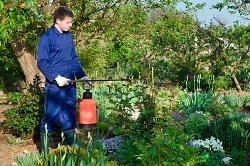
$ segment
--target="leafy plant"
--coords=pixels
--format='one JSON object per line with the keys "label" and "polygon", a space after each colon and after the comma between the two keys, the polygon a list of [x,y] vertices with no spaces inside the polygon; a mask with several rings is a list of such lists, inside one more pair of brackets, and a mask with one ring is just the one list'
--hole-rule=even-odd
{"label": "leafy plant", "polygon": [[118,83],[117,83],[110,86],[109,87],[114,90],[112,90],[108,96],[107,96],[111,105],[108,109],[112,110],[112,112],[109,117],[113,123],[117,126],[123,127],[124,128],[128,127],[130,121],[131,122],[132,120],[132,116],[136,109],[140,111],[144,106],[145,108],[145,101],[147,100],[148,96],[145,92],[145,91],[147,87],[142,85],[129,85]]}
{"label": "leafy plant", "polygon": [[223,99],[226,105],[234,109],[240,108],[243,107],[244,103],[245,105],[245,100],[246,100],[244,96],[239,96],[235,94],[225,94],[223,97]]}
{"label": "leafy plant", "polygon": [[250,146],[250,116],[247,114],[242,113],[238,112],[233,112],[232,114],[224,116],[224,117],[211,121],[206,128],[206,132],[203,133],[203,137],[208,137],[213,136],[217,138],[223,142],[223,146],[226,150],[236,148],[239,150],[248,150]]}
{"label": "leafy plant", "polygon": [[223,159],[224,155],[223,153],[219,152],[215,152],[201,151],[200,153],[199,164],[197,165],[208,166],[223,166],[225,165],[222,159]]}
{"label": "leafy plant", "polygon": [[33,81],[37,83],[31,86],[30,85],[29,91],[25,93],[16,92],[12,93],[9,93],[7,97],[8,102],[15,106],[14,107],[14,108],[7,109],[4,113],[6,120],[3,125],[6,126],[12,134],[22,138],[26,138],[32,136],[41,119],[41,108],[43,107],[42,100],[42,91],[40,87],[38,86],[40,82],[35,80]]}
{"label": "leafy plant", "polygon": [[202,114],[194,114],[192,115],[188,118],[188,119],[183,122],[184,126],[184,131],[187,135],[188,134],[194,138],[201,138],[202,134],[207,131],[205,130],[207,125],[208,125],[208,117]]}
{"label": "leafy plant", "polygon": [[147,141],[140,139],[133,144],[137,147],[139,151],[139,155],[137,155],[137,160],[140,160],[143,165],[196,165],[198,157],[195,149],[187,145],[187,141],[189,138],[189,136],[185,134],[182,130],[177,127],[174,122],[169,119],[168,118],[169,122],[159,121],[157,125],[152,129],[153,133],[152,137],[149,136],[149,141]]}
{"label": "leafy plant", "polygon": [[98,142],[94,142],[93,143],[92,138],[89,133],[88,136],[88,144],[86,148],[86,150],[82,148],[78,147],[62,146],[59,145],[58,148],[52,151],[48,154],[45,154],[29,153],[25,155],[19,156],[16,161],[18,165],[23,166],[42,166],[47,165],[56,166],[60,165],[63,166],[70,166],[74,165],[83,166],[115,166],[117,165],[115,161],[108,161],[109,157],[104,155],[104,149],[103,145]]}
{"label": "leafy plant", "polygon": [[11,146],[21,144],[23,143],[23,141],[19,139],[14,138],[16,137],[11,136],[7,136],[7,141],[9,146]]}
{"label": "leafy plant", "polygon": [[220,90],[224,89],[225,90],[230,88],[231,86],[232,88],[232,83],[231,79],[227,76],[219,76],[215,78],[214,83],[214,89],[216,90]]}
{"label": "leafy plant", "polygon": [[98,116],[99,121],[103,121],[108,119],[108,117],[112,111],[111,109],[108,109],[114,105],[111,102],[110,104],[109,97],[110,95],[115,92],[115,89],[111,87],[106,84],[98,84],[98,85],[94,87],[92,91],[93,97],[97,104]]}
{"label": "leafy plant", "polygon": [[193,93],[190,95],[186,93],[182,96],[180,98],[180,102],[179,107],[182,113],[186,116],[188,116],[193,113],[200,112],[207,113],[209,112],[209,108],[208,106],[212,104],[216,101],[216,95],[215,97],[211,91],[206,92],[208,93],[203,93],[197,92]]}
{"label": "leafy plant", "polygon": [[17,157],[16,162],[18,166],[37,166],[37,162],[41,156],[39,153],[29,152],[27,153],[29,154],[24,154]]}
{"label": "leafy plant", "polygon": [[247,165],[247,152],[246,152],[242,150],[236,149],[238,148],[234,148],[227,154],[233,159],[229,161],[233,164],[232,165],[240,166],[244,166]]}

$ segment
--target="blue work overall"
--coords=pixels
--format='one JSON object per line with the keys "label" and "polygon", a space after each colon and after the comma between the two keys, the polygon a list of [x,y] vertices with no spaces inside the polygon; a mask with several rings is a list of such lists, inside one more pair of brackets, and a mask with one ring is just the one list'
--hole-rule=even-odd
{"label": "blue work overall", "polygon": [[75,50],[71,32],[66,32],[60,33],[53,25],[49,30],[44,33],[39,40],[37,53],[38,57],[37,62],[39,70],[45,75],[46,81],[45,86],[44,115],[41,121],[40,128],[40,132],[45,133],[45,124],[47,124],[47,129],[50,134],[53,130],[54,126],[58,123],[60,123],[63,131],[71,130],[75,128],[76,118],[76,89],[75,84],[71,84],[66,86],[60,87],[55,83],[55,78],[59,75],[67,78],[73,80],[76,78],[81,78],[85,76],[85,74],[79,62],[77,55]]}

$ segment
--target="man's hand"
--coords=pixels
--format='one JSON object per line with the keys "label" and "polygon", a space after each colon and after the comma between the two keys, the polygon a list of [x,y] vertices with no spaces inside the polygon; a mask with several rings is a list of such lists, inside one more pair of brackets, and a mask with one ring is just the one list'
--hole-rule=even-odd
{"label": "man's hand", "polygon": [[83,80],[82,81],[83,86],[87,86],[85,85],[91,86],[91,81],[88,80],[90,79],[86,76],[83,77],[79,80]]}
{"label": "man's hand", "polygon": [[58,75],[55,80],[56,80],[57,84],[61,87],[64,86],[69,85],[70,79],[68,79],[59,75]]}

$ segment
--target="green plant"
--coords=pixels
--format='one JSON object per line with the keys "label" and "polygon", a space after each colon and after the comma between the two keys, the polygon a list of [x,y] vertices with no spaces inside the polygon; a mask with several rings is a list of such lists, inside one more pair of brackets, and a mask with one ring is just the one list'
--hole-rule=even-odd
{"label": "green plant", "polygon": [[232,166],[246,166],[247,164],[247,152],[245,152],[245,151],[234,148],[232,150],[228,152],[228,155],[233,159],[231,160],[230,161]]}
{"label": "green plant", "polygon": [[98,85],[94,87],[92,91],[93,97],[97,104],[98,116],[98,120],[100,121],[107,120],[108,118],[108,117],[112,111],[112,110],[108,109],[113,106],[112,102],[111,104],[108,97],[110,94],[115,92],[115,89],[111,87],[106,84],[98,84]]}
{"label": "green plant", "polygon": [[6,118],[6,120],[4,124],[14,135],[19,136],[23,138],[29,137],[34,133],[35,129],[39,123],[39,122],[41,118],[40,111],[40,100],[39,96],[34,96],[28,93],[24,94],[20,93],[17,95],[19,95],[21,99],[17,101],[16,101],[15,105],[16,104],[14,108],[9,108],[11,109],[6,110],[4,114]]}
{"label": "green plant", "polygon": [[205,132],[207,131],[205,130],[207,125],[208,125],[208,117],[202,114],[194,114],[192,115],[188,118],[188,119],[183,122],[184,126],[184,132],[197,139],[202,137],[200,136]]}
{"label": "green plant", "polygon": [[28,154],[24,154],[17,157],[16,162],[18,166],[37,166],[36,162],[38,161],[41,156],[39,153],[28,152]]}
{"label": "green plant", "polygon": [[244,96],[239,96],[235,94],[225,94],[223,97],[223,99],[225,103],[227,106],[232,108],[235,109],[243,107],[244,104],[246,99],[245,98]]}
{"label": "green plant", "polygon": [[210,122],[206,128],[206,132],[202,133],[204,138],[208,137],[213,136],[217,138],[223,142],[223,146],[226,150],[230,150],[231,149],[236,148],[239,150],[248,150],[250,146],[250,115],[238,112],[234,112],[230,114],[220,118],[214,120]]}
{"label": "green plant", "polygon": [[111,158],[117,161],[119,165],[121,165],[134,166],[132,165],[142,166],[141,162],[137,159],[137,155],[139,155],[139,151],[137,147],[136,146],[136,142],[138,141],[136,137],[132,136],[125,139],[127,140],[123,143],[121,150],[120,148],[118,151],[118,152],[112,155],[111,154]]}
{"label": "green plant", "polygon": [[203,93],[197,92],[193,93],[190,95],[186,93],[180,97],[180,100],[179,107],[183,115],[188,116],[193,113],[201,112],[206,113],[210,112],[209,111],[209,107],[208,106],[212,104],[216,101],[216,95],[215,97],[211,91],[206,92],[208,93]]}
{"label": "green plant", "polygon": [[31,137],[35,131],[35,129],[38,125],[41,119],[41,108],[43,107],[42,100],[42,91],[40,87],[39,88],[40,81],[33,80],[36,84],[30,86],[29,91],[25,93],[13,92],[15,93],[9,93],[7,97],[7,101],[13,105],[14,105],[14,108],[7,109],[4,113],[6,120],[4,123],[4,125],[12,134],[17,136],[23,138]]}
{"label": "green plant", "polygon": [[23,143],[23,140],[17,139],[15,137],[11,136],[7,136],[7,141],[9,146],[11,146],[21,144]]}
{"label": "green plant", "polygon": [[109,157],[104,155],[103,145],[98,142],[93,142],[89,132],[88,135],[88,143],[86,149],[80,147],[60,146],[60,143],[57,149],[53,150],[48,154],[29,153],[25,155],[19,156],[16,161],[18,165],[19,166],[42,166],[47,165],[56,166],[60,165],[61,166],[71,166],[75,165],[80,166],[117,166],[116,162],[114,161],[109,161]]}
{"label": "green plant", "polygon": [[246,96],[245,101],[245,106],[249,106],[250,108],[250,96]]}
{"label": "green plant", "polygon": [[230,88],[231,86],[232,88],[232,82],[230,78],[226,76],[219,76],[215,78],[214,85],[214,89],[217,90],[226,90]]}
{"label": "green plant", "polygon": [[[159,121],[157,125],[152,129],[153,134],[151,138],[148,134],[149,141],[142,140],[138,140],[135,144],[139,151],[139,155],[137,155],[137,159],[140,160],[143,165],[196,165],[198,157],[196,150],[192,147],[188,146],[187,143],[189,136],[184,133],[182,129],[178,128],[175,123],[175,122],[167,118],[163,121]],[[164,121],[168,119],[168,122]]]}
{"label": "green plant", "polygon": [[117,165],[115,161],[108,161],[109,157],[104,155],[104,149],[103,145],[98,142],[93,142],[89,132],[88,133],[88,143],[86,149],[86,150],[80,147],[60,146],[59,144],[59,147],[48,154],[43,156],[36,162],[38,166],[49,165],[58,166],[56,165],[69,166],[73,165],[86,166],[102,166],[106,165],[111,166],[115,166]]}
{"label": "green plant", "polygon": [[209,108],[209,112],[213,119],[214,118],[223,117],[225,115],[233,111],[233,109],[228,106],[229,105],[224,104],[224,102],[217,97],[215,101],[209,104],[208,105],[207,107]]}
{"label": "green plant", "polygon": [[109,118],[114,125],[125,128],[129,126],[129,122],[133,121],[132,120],[132,116],[135,111],[138,110],[140,111],[143,107],[145,107],[146,102],[145,102],[148,98],[148,94],[146,94],[146,89],[147,87],[143,85],[131,85],[119,83],[115,83],[115,84],[108,86],[112,89],[107,97],[108,97],[109,101],[111,105],[108,109],[112,110],[112,112],[109,116]]}
{"label": "green plant", "polygon": [[223,166],[225,165],[222,159],[223,159],[224,155],[223,153],[219,152],[213,152],[203,151],[201,152],[200,153],[199,164],[197,165],[208,166]]}

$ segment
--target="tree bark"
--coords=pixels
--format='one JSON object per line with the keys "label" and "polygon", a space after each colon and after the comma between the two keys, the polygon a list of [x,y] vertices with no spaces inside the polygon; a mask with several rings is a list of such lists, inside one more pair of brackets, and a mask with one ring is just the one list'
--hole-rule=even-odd
{"label": "tree bark", "polygon": [[236,86],[237,91],[240,93],[242,92],[241,86],[240,85],[234,73],[233,75],[232,73],[231,77]]}
{"label": "tree bark", "polygon": [[43,83],[45,79],[43,75],[39,70],[37,66],[36,60],[35,59],[33,55],[28,52],[26,42],[24,39],[20,39],[12,44],[12,47],[17,57],[23,72],[26,78],[26,83],[31,84],[33,84],[33,79],[34,79],[37,74]]}

